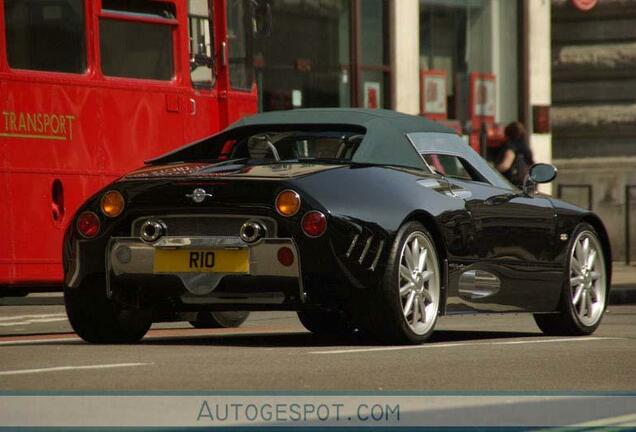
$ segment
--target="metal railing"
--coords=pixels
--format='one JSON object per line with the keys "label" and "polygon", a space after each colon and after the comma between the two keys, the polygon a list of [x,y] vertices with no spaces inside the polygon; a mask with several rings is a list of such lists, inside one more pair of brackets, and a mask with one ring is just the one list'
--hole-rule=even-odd
{"label": "metal railing", "polygon": [[564,189],[586,189],[587,191],[588,202],[587,209],[592,211],[593,207],[593,189],[591,184],[559,184],[557,188],[557,196],[560,200],[562,198],[562,194]]}

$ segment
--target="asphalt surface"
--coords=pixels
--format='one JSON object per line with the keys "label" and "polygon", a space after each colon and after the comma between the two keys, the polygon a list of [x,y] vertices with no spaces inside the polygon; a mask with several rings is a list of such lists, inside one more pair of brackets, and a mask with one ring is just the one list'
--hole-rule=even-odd
{"label": "asphalt surface", "polygon": [[593,336],[581,338],[559,338],[542,336],[529,315],[503,315],[443,317],[438,323],[438,329],[429,343],[415,347],[368,346],[368,342],[355,339],[323,339],[306,332],[292,313],[254,313],[241,328],[221,330],[193,330],[186,324],[156,324],[145,339],[138,345],[90,345],[78,339],[71,331],[62,306],[0,306],[0,391],[219,391],[223,390],[358,391],[636,391],[636,305],[611,305],[602,324]]}

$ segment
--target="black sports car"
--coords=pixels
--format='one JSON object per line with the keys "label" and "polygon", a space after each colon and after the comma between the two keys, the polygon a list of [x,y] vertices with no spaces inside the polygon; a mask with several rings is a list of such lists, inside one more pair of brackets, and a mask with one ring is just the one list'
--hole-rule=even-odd
{"label": "black sports car", "polygon": [[218,134],[151,161],[105,188],[82,205],[64,237],[65,304],[72,327],[83,339],[93,342],[133,342],[142,338],[153,321],[186,320],[198,327],[238,326],[252,310],[295,310],[304,326],[314,333],[362,332],[386,343],[421,343],[432,334],[438,315],[483,312],[532,312],[539,327],[547,334],[585,335],[598,327],[607,303],[611,271],[610,247],[604,225],[595,214],[534,191],[537,183],[549,182],[557,175],[554,166],[534,164],[522,191],[514,187],[449,129],[424,119],[382,110],[312,109],[266,113],[243,119]]}

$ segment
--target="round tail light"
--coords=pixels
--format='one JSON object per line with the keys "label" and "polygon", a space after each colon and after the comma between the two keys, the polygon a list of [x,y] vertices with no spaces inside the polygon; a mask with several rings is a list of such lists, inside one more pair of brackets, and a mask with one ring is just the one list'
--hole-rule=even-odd
{"label": "round tail light", "polygon": [[315,238],[321,236],[326,230],[327,225],[327,221],[325,216],[322,212],[316,211],[308,211],[303,217],[301,223],[302,228],[304,233],[309,237]]}
{"label": "round tail light", "polygon": [[125,202],[124,198],[120,192],[112,190],[105,193],[102,198],[100,203],[101,211],[105,216],[113,218],[119,216],[122,212],[125,206]]}
{"label": "round tail light", "polygon": [[99,233],[100,227],[100,221],[98,216],[94,213],[90,211],[86,211],[81,213],[78,219],[77,224],[77,228],[80,234],[86,238],[90,238],[94,237]]}
{"label": "round tail light", "polygon": [[288,247],[280,247],[277,253],[277,256],[279,263],[286,267],[287,267],[291,266],[294,262],[294,255],[292,250]]}
{"label": "round tail light", "polygon": [[285,217],[290,217],[295,215],[300,210],[300,206],[301,202],[300,197],[296,191],[290,190],[284,190],[278,194],[275,201],[275,205],[277,212],[281,215]]}

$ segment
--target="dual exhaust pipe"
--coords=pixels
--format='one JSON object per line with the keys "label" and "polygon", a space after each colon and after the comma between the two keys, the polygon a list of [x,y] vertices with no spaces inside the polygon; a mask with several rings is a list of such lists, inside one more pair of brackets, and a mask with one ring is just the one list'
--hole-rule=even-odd
{"label": "dual exhaust pipe", "polygon": [[[166,234],[167,229],[165,223],[158,219],[149,219],[142,224],[140,231],[140,236],[142,240],[148,243],[153,243]],[[268,233],[266,228],[259,220],[247,220],[241,227],[239,233],[240,238],[246,243],[255,243],[265,236]]]}

